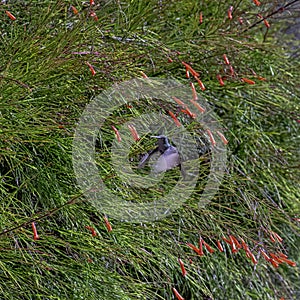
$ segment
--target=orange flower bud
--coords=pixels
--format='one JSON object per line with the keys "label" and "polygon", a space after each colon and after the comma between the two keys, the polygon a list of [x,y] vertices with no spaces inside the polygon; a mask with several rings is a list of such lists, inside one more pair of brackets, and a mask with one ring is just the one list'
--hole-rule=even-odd
{"label": "orange flower bud", "polygon": [[179,120],[177,118],[173,112],[169,111],[168,112],[169,114],[174,121],[177,127],[178,125],[178,127],[181,126],[181,124]]}
{"label": "orange flower bud", "polygon": [[71,4],[71,8],[73,12],[75,15],[78,14],[78,10],[73,6]]}
{"label": "orange flower bud", "polygon": [[105,225],[109,233],[110,232],[112,231],[112,227],[107,217],[105,215],[104,219]]}
{"label": "orange flower bud", "polygon": [[178,300],[185,300],[174,287],[172,289],[175,296]]}
{"label": "orange flower bud", "polygon": [[6,15],[12,20],[14,20],[12,21],[16,20],[16,18],[11,12],[7,11],[5,11]]}
{"label": "orange flower bud", "polygon": [[118,142],[121,142],[121,138],[120,134],[117,129],[113,126],[112,127],[112,128],[114,131],[116,135]]}
{"label": "orange flower bud", "polygon": [[32,228],[34,236],[33,237],[34,240],[38,240],[39,238],[39,236],[37,232],[36,226],[34,222],[32,222]]}
{"label": "orange flower bud", "polygon": [[220,241],[218,239],[217,243],[217,246],[220,251],[220,252],[224,252],[224,250],[222,246]]}
{"label": "orange flower bud", "polygon": [[178,257],[178,262],[179,262],[183,277],[185,277],[187,273],[182,260],[179,258]]}
{"label": "orange flower bud", "polygon": [[243,83],[244,82],[252,85],[255,84],[255,81],[251,80],[247,78],[242,78]]}
{"label": "orange flower bud", "polygon": [[230,65],[230,63],[225,53],[224,55],[223,53],[223,57],[225,64]]}

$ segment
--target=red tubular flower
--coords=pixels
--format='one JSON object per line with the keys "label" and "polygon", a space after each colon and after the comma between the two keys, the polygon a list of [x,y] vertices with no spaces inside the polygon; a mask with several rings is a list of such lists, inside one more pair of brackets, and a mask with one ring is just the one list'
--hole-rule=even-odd
{"label": "red tubular flower", "polygon": [[222,75],[221,77],[218,73],[217,76],[216,76],[221,86],[224,86],[225,84],[222,78]]}
{"label": "red tubular flower", "polygon": [[266,27],[269,28],[270,28],[270,25],[268,21],[260,14],[258,14],[258,17],[262,19],[263,19],[263,21]]}
{"label": "red tubular flower", "polygon": [[297,266],[296,265],[296,262],[290,260],[286,258],[282,257],[281,260],[286,263],[293,267]]}
{"label": "red tubular flower", "polygon": [[266,253],[263,249],[260,249],[260,251],[262,255],[265,259],[266,261],[270,261],[271,259]]}
{"label": "red tubular flower", "polygon": [[143,78],[148,79],[148,76],[142,71],[140,71],[141,74]]}
{"label": "red tubular flower", "polygon": [[39,238],[39,236],[37,232],[36,226],[34,222],[32,222],[32,228],[34,236],[33,237],[34,240],[38,240]]}
{"label": "red tubular flower", "polygon": [[199,77],[201,75],[197,72],[190,66],[190,68],[188,69],[195,78]]}
{"label": "red tubular flower", "polygon": [[274,260],[275,259],[270,259],[271,264],[276,268],[280,267],[279,266],[279,263]]}
{"label": "red tubular flower", "polygon": [[227,243],[227,244],[232,245],[232,242],[224,237],[221,238]]}
{"label": "red tubular flower", "polygon": [[230,65],[230,63],[226,55],[227,54],[223,54],[223,58],[226,65]]}
{"label": "red tubular flower", "polygon": [[17,19],[16,18],[11,12],[7,11],[5,11],[6,15],[13,21]]}
{"label": "red tubular flower", "polygon": [[94,11],[91,11],[90,14],[91,18],[92,16],[94,20],[97,21],[99,20],[98,17]]}
{"label": "red tubular flower", "polygon": [[86,62],[86,63],[90,69],[92,76],[95,76],[96,72],[92,65],[88,62]]}
{"label": "red tubular flower", "polygon": [[212,133],[209,129],[205,130],[207,131],[210,141],[213,147],[214,146],[216,145],[216,143]]}
{"label": "red tubular flower", "polygon": [[179,293],[176,289],[176,288],[173,287],[172,289],[175,296],[178,300],[185,300]]}
{"label": "red tubular flower", "polygon": [[120,134],[117,129],[113,126],[111,126],[115,133],[117,138],[118,142],[121,142],[121,138]]}
{"label": "red tubular flower", "polygon": [[237,253],[238,251],[238,250],[235,243],[232,243],[231,245],[231,249],[232,253]]}
{"label": "red tubular flower", "polygon": [[262,4],[257,0],[253,0],[253,1],[256,6],[260,6]]}
{"label": "red tubular flower", "polygon": [[186,104],[176,97],[172,97],[178,105],[179,105],[183,108],[185,109],[181,109],[181,113],[182,112],[186,114],[192,118],[195,118],[196,116],[196,114],[192,113],[186,105]]}
{"label": "red tubular flower", "polygon": [[270,231],[270,238],[273,243],[277,242],[282,243],[283,239],[276,233],[274,231]]}
{"label": "red tubular flower", "polygon": [[73,12],[75,15],[78,14],[78,10],[73,6],[71,4],[71,8]]}
{"label": "red tubular flower", "polygon": [[234,71],[234,67],[233,69],[232,65],[229,66],[230,70],[230,75],[233,76],[234,76],[235,72]]}
{"label": "red tubular flower", "polygon": [[90,5],[95,5],[95,4],[94,0],[90,0]]}
{"label": "red tubular flower", "polygon": [[242,238],[240,238],[242,247],[246,252],[250,251],[250,250],[248,246]]}
{"label": "red tubular flower", "polygon": [[230,18],[230,21],[233,17],[232,16],[233,6],[230,6],[227,12],[229,20]]}
{"label": "red tubular flower", "polygon": [[242,246],[239,242],[234,236],[230,235],[229,237],[232,242],[233,240],[233,242],[236,246],[237,249],[241,249],[242,247]]}
{"label": "red tubular flower", "polygon": [[194,77],[198,77],[201,75],[193,69],[190,65],[182,61],[182,63],[185,67],[187,71],[188,70]]}
{"label": "red tubular flower", "polygon": [[272,234],[270,234],[270,239],[274,244],[276,241]]}
{"label": "red tubular flower", "polygon": [[134,140],[135,141],[139,141],[140,139],[140,138],[135,127],[132,125],[128,125],[128,127]]}
{"label": "red tubular flower", "polygon": [[169,111],[168,112],[170,116],[171,116],[174,121],[177,127],[178,125],[178,127],[181,126],[181,124],[173,112]]}
{"label": "red tubular flower", "polygon": [[203,242],[204,242],[202,238],[200,236],[199,241],[199,251],[201,254],[201,256],[204,255],[203,248]]}
{"label": "red tubular flower", "polygon": [[200,12],[199,17],[199,23],[202,24],[203,22],[203,14],[204,13]]}
{"label": "red tubular flower", "polygon": [[270,28],[270,26],[269,22],[265,19],[263,21],[266,27],[269,28]]}
{"label": "red tubular flower", "polygon": [[257,76],[257,79],[262,81],[266,81],[267,79],[261,76]]}
{"label": "red tubular flower", "polygon": [[249,250],[245,253],[249,253],[248,254],[251,259],[253,263],[253,264],[257,264],[258,262],[256,258],[253,253]]}
{"label": "red tubular flower", "polygon": [[176,97],[172,97],[177,104],[183,107],[186,107],[185,103],[180,100],[180,99]]}
{"label": "red tubular flower", "polygon": [[190,76],[188,69],[186,69],[186,78],[188,78],[189,80]]}
{"label": "red tubular flower", "polygon": [[280,243],[282,243],[283,239],[276,233],[273,231],[271,231],[270,234],[270,239],[272,235],[273,239],[276,239],[274,240]]}
{"label": "red tubular flower", "polygon": [[249,84],[254,85],[255,83],[256,82],[247,78],[244,77],[240,79],[242,80],[242,81]]}
{"label": "red tubular flower", "polygon": [[231,234],[230,237],[229,235],[231,248],[232,253],[234,253],[238,252],[238,250],[234,240]]}
{"label": "red tubular flower", "polygon": [[276,262],[280,264],[280,263],[284,263],[284,260],[281,258],[277,256],[274,258],[273,258]]}
{"label": "red tubular flower", "polygon": [[217,133],[221,139],[224,145],[227,145],[228,143],[228,141],[225,137],[221,132],[217,131]]}
{"label": "red tubular flower", "polygon": [[275,260],[278,264],[282,263],[286,263],[294,267],[296,266],[296,263],[288,259],[284,256],[280,256],[279,254],[270,253],[270,255],[274,261]]}
{"label": "red tubular flower", "polygon": [[203,243],[206,249],[211,253],[215,252],[214,251],[214,249],[212,249],[203,239]]}
{"label": "red tubular flower", "polygon": [[199,78],[195,77],[195,78],[199,85],[202,91],[204,91],[206,89],[203,83]]}
{"label": "red tubular flower", "polygon": [[196,101],[192,100],[189,101],[202,113],[206,112],[205,111],[205,108],[201,107]]}
{"label": "red tubular flower", "polygon": [[97,236],[97,234],[94,228],[90,226],[85,226],[85,228],[89,230],[91,232],[92,236]]}
{"label": "red tubular flower", "polygon": [[279,257],[284,258],[288,258],[288,256],[280,252],[278,253]]}
{"label": "red tubular flower", "polygon": [[227,239],[224,237],[221,238],[228,244],[231,245],[231,241]]}
{"label": "red tubular flower", "polygon": [[202,251],[198,248],[192,244],[191,243],[187,243],[187,246],[190,248],[196,253],[200,256],[203,256],[204,255],[203,251]]}
{"label": "red tubular flower", "polygon": [[196,90],[193,83],[191,82],[190,81],[190,85],[192,89],[193,100],[195,101],[199,99],[198,98]]}
{"label": "red tubular flower", "polygon": [[104,215],[104,220],[106,228],[107,228],[108,232],[111,232],[112,231],[112,227],[107,217],[105,216]]}
{"label": "red tubular flower", "polygon": [[269,254],[272,258],[276,260],[277,259],[277,255],[274,253],[269,253]]}
{"label": "red tubular flower", "polygon": [[196,119],[196,114],[192,113],[189,109],[189,108],[186,107],[185,109],[181,109],[181,112],[185,114],[194,119],[195,117]]}
{"label": "red tubular flower", "polygon": [[179,258],[178,257],[178,262],[179,262],[183,277],[185,277],[187,274],[186,269],[185,269],[183,261]]}
{"label": "red tubular flower", "polygon": [[222,246],[220,241],[218,239],[217,244],[217,246],[220,252],[224,252],[224,250]]}

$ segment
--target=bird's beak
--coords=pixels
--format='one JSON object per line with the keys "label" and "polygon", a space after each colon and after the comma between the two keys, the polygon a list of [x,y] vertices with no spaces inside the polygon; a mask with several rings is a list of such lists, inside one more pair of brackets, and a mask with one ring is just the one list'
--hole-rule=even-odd
{"label": "bird's beak", "polygon": [[161,135],[157,136],[149,136],[152,138],[159,138],[157,139],[161,138],[165,138],[167,136]]}

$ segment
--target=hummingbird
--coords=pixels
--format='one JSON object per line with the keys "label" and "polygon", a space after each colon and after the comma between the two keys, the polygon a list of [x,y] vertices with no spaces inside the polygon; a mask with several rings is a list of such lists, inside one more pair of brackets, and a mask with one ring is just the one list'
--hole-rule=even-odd
{"label": "hummingbird", "polygon": [[181,162],[180,155],[176,147],[172,146],[169,142],[168,138],[167,137],[163,135],[158,135],[160,136],[150,136],[158,139],[158,146],[154,149],[145,154],[140,161],[138,167],[139,169],[144,167],[150,158],[154,153],[160,152],[160,155],[156,162],[154,166],[154,173],[161,173],[171,169],[175,167],[179,166],[181,170]]}

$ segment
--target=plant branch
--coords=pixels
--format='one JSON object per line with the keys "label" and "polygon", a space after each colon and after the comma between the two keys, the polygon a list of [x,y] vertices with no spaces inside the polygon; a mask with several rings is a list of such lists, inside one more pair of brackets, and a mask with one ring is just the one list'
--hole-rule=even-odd
{"label": "plant branch", "polygon": [[299,0],[295,0],[293,1],[292,1],[281,7],[276,10],[268,15],[264,17],[260,20],[256,22],[244,30],[243,32],[245,32],[261,23],[262,22],[266,19],[269,18],[274,15],[278,13],[279,13],[283,12],[286,8],[298,2],[299,2]]}
{"label": "plant branch", "polygon": [[69,205],[71,205],[75,203],[75,200],[82,196],[84,194],[80,194],[76,196],[75,196],[68,201],[62,205],[58,207],[52,209],[48,211],[42,215],[31,219],[21,224],[9,229],[0,232],[0,236],[6,234],[22,227],[24,227],[32,223],[33,222],[35,222],[45,218],[55,213],[61,209]]}

